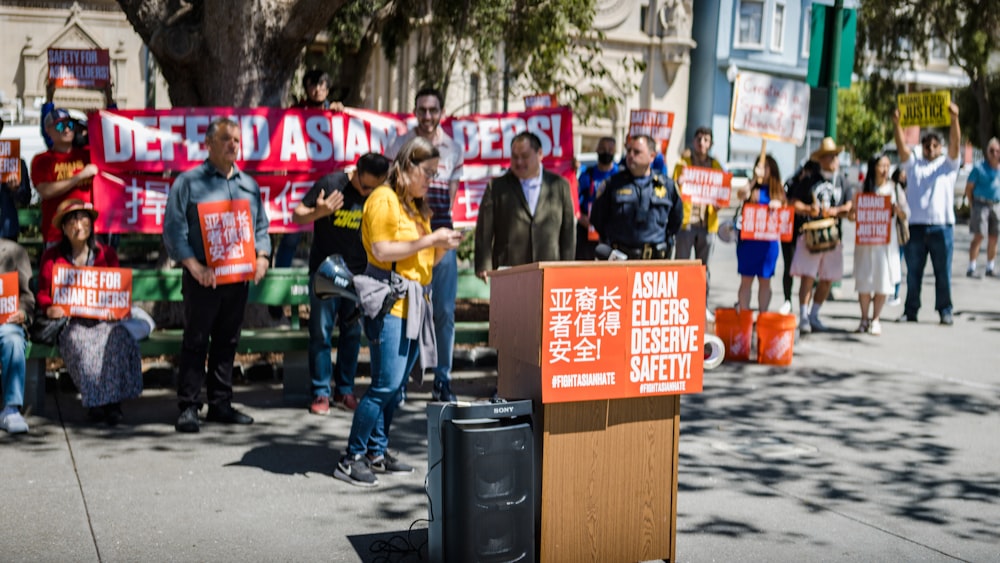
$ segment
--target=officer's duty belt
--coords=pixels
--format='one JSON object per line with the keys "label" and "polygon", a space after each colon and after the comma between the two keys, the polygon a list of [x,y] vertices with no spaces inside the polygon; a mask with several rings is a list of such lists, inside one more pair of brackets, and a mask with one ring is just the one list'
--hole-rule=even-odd
{"label": "officer's duty belt", "polygon": [[655,259],[665,259],[669,258],[668,254],[670,247],[666,242],[656,243],[657,244],[648,243],[638,247],[628,246],[616,243],[611,244],[612,248],[620,251],[626,254],[629,259],[640,259],[644,260]]}

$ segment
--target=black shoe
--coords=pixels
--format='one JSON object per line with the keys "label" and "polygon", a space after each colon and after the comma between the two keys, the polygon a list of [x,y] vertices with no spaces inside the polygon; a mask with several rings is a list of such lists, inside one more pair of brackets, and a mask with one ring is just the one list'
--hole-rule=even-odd
{"label": "black shoe", "polygon": [[341,458],[334,472],[334,477],[355,486],[370,488],[378,485],[378,480],[371,468],[368,459],[363,455],[351,455],[347,454]]}
{"label": "black shoe", "polygon": [[450,382],[446,381],[435,381],[432,390],[432,401],[451,402],[456,402],[457,398],[450,388]]}
{"label": "black shoe", "polygon": [[953,325],[953,317],[952,313],[948,312],[940,313],[940,324],[949,326]]}
{"label": "black shoe", "polygon": [[90,421],[96,423],[101,422],[106,420],[107,413],[104,407],[89,407],[87,416]]}
{"label": "black shoe", "polygon": [[191,433],[196,433],[200,431],[200,424],[197,413],[198,411],[197,407],[191,406],[182,410],[180,415],[175,425],[176,432]]}
{"label": "black shoe", "polygon": [[207,421],[231,424],[248,425],[254,422],[253,418],[235,409],[229,404],[211,405],[209,406],[206,418]]}
{"label": "black shoe", "polygon": [[374,458],[368,457],[369,468],[375,473],[402,474],[414,473],[414,467],[401,461],[387,452]]}
{"label": "black shoe", "polygon": [[901,323],[905,322],[914,323],[918,322],[916,314],[910,314],[904,313],[897,321]]}
{"label": "black shoe", "polygon": [[108,426],[116,426],[123,420],[123,412],[120,403],[112,403],[104,406],[105,416],[105,421]]}

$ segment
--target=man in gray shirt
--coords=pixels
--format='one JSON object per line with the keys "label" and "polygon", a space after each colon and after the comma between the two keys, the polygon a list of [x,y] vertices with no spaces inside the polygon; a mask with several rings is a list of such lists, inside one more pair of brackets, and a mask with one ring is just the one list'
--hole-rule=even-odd
{"label": "man in gray shirt", "polygon": [[[207,210],[202,206],[213,202],[246,200],[249,205],[255,261],[252,278],[256,285],[264,276],[270,261],[271,245],[268,233],[268,221],[263,208],[259,187],[255,180],[235,167],[240,145],[240,129],[236,122],[224,118],[213,121],[206,132],[205,143],[208,149],[208,158],[203,164],[178,176],[171,189],[164,217],[164,242],[170,257],[184,265],[182,287],[185,316],[178,382],[178,402],[181,414],[174,428],[179,432],[199,432],[200,425],[197,413],[201,406],[199,395],[203,381],[207,382],[208,412],[205,420],[233,424],[251,424],[254,419],[232,407],[232,370],[249,290],[247,280],[221,284],[216,281],[222,269],[209,267],[203,242],[202,223]],[[206,357],[208,361],[207,381],[205,371]]]}

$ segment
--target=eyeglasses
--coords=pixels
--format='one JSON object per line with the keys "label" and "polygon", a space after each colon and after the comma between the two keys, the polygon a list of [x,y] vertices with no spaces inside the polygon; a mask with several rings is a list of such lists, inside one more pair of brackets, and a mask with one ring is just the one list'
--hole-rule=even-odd
{"label": "eyeglasses", "polygon": [[439,174],[437,170],[429,171],[426,167],[418,166],[418,167],[426,178],[429,180],[433,180],[437,178]]}
{"label": "eyeglasses", "polygon": [[61,121],[56,123],[54,127],[57,132],[61,133],[68,129],[72,132],[75,128],[75,125],[73,121]]}

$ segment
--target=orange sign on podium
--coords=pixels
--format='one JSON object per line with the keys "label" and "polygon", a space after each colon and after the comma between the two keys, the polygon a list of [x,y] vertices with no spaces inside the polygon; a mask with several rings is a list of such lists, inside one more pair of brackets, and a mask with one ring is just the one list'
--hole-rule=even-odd
{"label": "orange sign on podium", "polygon": [[694,393],[702,392],[705,318],[705,271],[703,267],[678,266],[662,265],[618,268],[553,268],[547,272],[543,282],[542,341],[542,402],[552,403]]}

